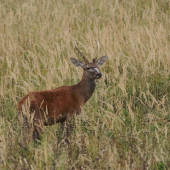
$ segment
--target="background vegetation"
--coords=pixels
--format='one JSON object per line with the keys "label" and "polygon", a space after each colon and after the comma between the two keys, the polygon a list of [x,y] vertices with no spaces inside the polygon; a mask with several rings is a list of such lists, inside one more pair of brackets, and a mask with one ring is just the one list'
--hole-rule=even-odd
{"label": "background vegetation", "polygon": [[[170,165],[170,71],[170,17],[170,2],[163,0],[81,0],[20,0],[16,1],[10,0],[1,0],[0,5],[0,124],[0,168],[5,170],[14,169],[23,170],[32,169],[36,170],[73,169],[99,169],[162,170],[169,169]],[[80,115],[73,118],[72,122],[74,126],[70,139],[71,143],[69,147],[62,141],[58,143],[59,129],[59,124],[49,127],[44,127],[44,133],[41,138],[41,143],[36,145],[31,142],[27,147],[22,144],[21,124],[18,120],[15,107],[18,100],[30,91],[46,90],[55,88],[64,85],[73,85],[80,81],[83,71],[72,64],[68,58],[73,57],[82,60],[75,48],[75,43],[90,60],[97,56],[108,55],[109,59],[101,69],[103,76],[97,83],[97,87],[93,96],[84,106]],[[95,39],[100,45],[98,51]]]}

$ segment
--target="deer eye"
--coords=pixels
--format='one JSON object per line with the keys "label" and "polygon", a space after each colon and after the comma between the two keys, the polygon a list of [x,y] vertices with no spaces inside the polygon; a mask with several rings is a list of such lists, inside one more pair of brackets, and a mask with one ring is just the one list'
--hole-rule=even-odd
{"label": "deer eye", "polygon": [[91,69],[89,68],[91,67],[87,67],[87,70]]}

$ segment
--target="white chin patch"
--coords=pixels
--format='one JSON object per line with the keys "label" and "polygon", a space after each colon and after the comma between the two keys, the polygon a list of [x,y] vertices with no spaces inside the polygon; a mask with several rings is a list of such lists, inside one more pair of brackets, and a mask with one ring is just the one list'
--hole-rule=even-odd
{"label": "white chin patch", "polygon": [[98,76],[95,76],[96,79],[100,79],[102,77]]}

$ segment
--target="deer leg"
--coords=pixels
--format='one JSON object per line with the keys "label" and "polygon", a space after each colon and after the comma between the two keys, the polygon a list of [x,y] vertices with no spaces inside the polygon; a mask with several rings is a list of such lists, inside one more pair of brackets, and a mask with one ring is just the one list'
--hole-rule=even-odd
{"label": "deer leg", "polygon": [[30,128],[31,128],[28,120],[27,115],[26,115],[22,113],[18,113],[20,121],[21,121],[22,127],[22,140],[23,142],[28,144],[31,140],[30,135]]}
{"label": "deer leg", "polygon": [[25,115],[23,115],[23,119],[22,130],[22,135],[24,144],[26,141],[27,143],[28,138],[27,140],[28,137],[29,131],[29,126],[27,122],[27,119]]}
{"label": "deer leg", "polygon": [[[35,122],[34,121],[33,133],[32,134],[32,138],[34,142],[38,142],[36,141],[40,139],[40,134],[41,136],[43,126],[43,122],[39,121]],[[35,120],[36,120],[36,119],[35,118]]]}
{"label": "deer leg", "polygon": [[65,142],[68,143],[68,138],[67,140],[68,132],[68,125],[66,120],[65,122],[61,122],[60,125],[60,133],[58,134],[59,140],[58,139],[59,143],[63,138]]}
{"label": "deer leg", "polygon": [[33,130],[32,138],[35,143],[36,143],[39,138],[40,140],[40,136],[41,132],[40,128],[39,128],[35,126]]}
{"label": "deer leg", "polygon": [[65,126],[65,122],[61,122],[60,125],[60,129],[58,134],[57,132],[58,139],[58,143],[61,142],[61,141],[64,137],[64,132],[65,134],[64,130]]}
{"label": "deer leg", "polygon": [[71,118],[67,118],[66,121],[66,125],[65,136],[65,140],[67,144],[71,143],[69,142],[71,134],[72,127],[71,124]]}
{"label": "deer leg", "polygon": [[69,117],[66,121],[66,134],[65,132],[66,136],[65,141],[67,145],[68,159],[68,164],[71,164],[71,159],[70,159],[72,155],[72,148],[70,142],[71,144],[71,136],[72,126],[71,117]]}
{"label": "deer leg", "polygon": [[64,131],[65,122],[61,122],[60,125],[60,129],[61,135]]}

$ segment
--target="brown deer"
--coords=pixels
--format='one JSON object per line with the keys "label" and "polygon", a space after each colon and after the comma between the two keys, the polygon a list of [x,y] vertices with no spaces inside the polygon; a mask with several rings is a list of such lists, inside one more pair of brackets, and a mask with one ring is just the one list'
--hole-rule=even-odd
{"label": "brown deer", "polygon": [[52,90],[40,91],[34,91],[30,92],[25,96],[18,102],[17,106],[19,113],[23,118],[23,130],[28,132],[30,128],[29,125],[28,118],[32,123],[33,136],[34,141],[38,139],[40,133],[43,125],[49,126],[47,125],[52,125],[56,123],[61,122],[61,126],[63,126],[64,122],[69,120],[74,114],[78,114],[81,112],[81,108],[84,103],[87,102],[92,95],[94,91],[96,86],[95,79],[100,79],[102,75],[97,68],[100,66],[107,60],[107,56],[103,56],[97,60],[94,58],[92,63],[89,63],[88,59],[83,56],[84,62],[86,63],[83,63],[74,58],[70,58],[71,61],[75,66],[83,68],[84,72],[81,80],[78,84],[70,86],[62,86]]}

